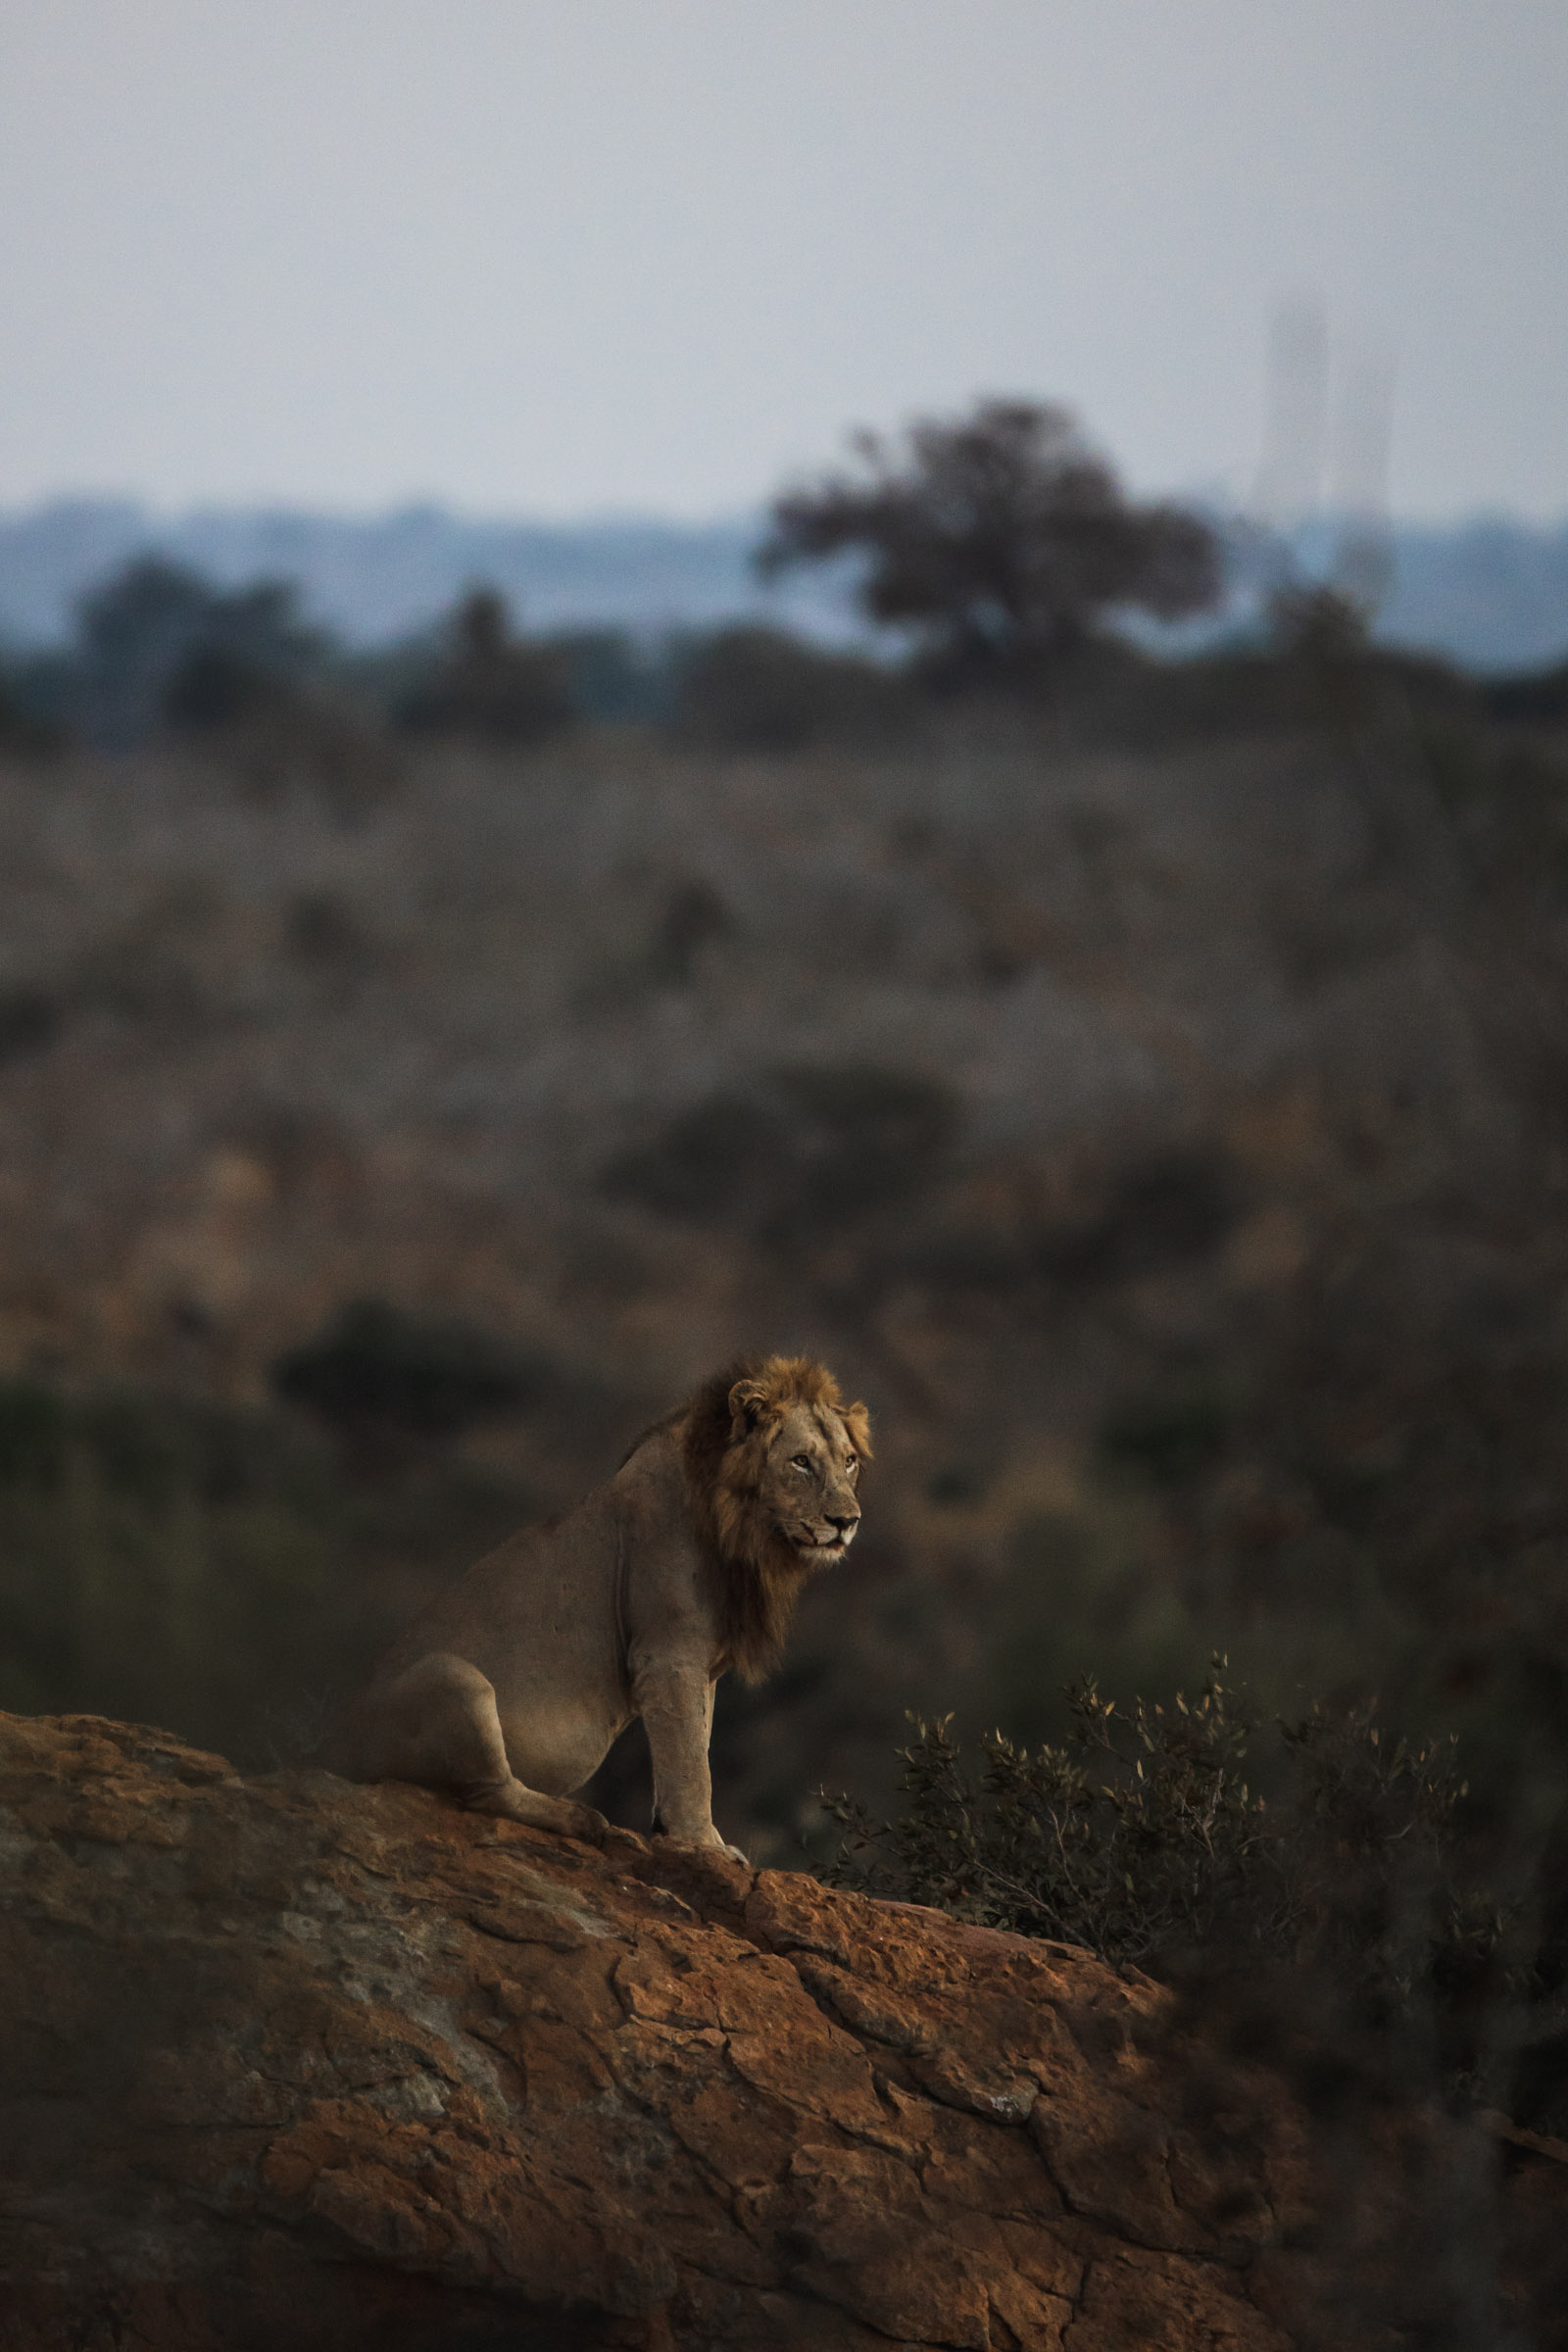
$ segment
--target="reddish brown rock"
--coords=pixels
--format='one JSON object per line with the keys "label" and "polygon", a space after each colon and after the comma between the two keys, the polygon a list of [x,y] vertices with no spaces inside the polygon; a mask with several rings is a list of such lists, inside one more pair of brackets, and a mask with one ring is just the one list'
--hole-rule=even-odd
{"label": "reddish brown rock", "polygon": [[[5,2352],[392,2352],[589,2347],[693,2348],[938,2346],[997,2352],[1285,2352],[1291,2345],[1398,2342],[1401,2311],[1362,2292],[1417,2250],[1434,2171],[1500,2143],[1408,2119],[1379,2157],[1375,2197],[1357,2187],[1354,2261],[1341,2261],[1343,2152],[1317,2145],[1278,2082],[1178,2046],[1164,1993],[1072,1949],[961,1928],[935,1914],[831,1892],[808,1878],[683,1856],[621,1836],[602,1853],[512,1824],[468,1816],[412,1787],[357,1788],[312,1773],[247,1779],[167,1736],[89,1718],[0,1719],[0,2342]],[[1560,2243],[1568,2166],[1516,2150],[1532,2170],[1518,2242]],[[1534,2326],[1517,2281],[1504,2294],[1515,2328]]]}

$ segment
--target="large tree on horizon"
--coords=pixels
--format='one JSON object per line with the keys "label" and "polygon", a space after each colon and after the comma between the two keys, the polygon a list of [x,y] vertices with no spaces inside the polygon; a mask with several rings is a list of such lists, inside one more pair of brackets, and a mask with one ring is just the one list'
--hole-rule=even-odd
{"label": "large tree on horizon", "polygon": [[1132,503],[1111,465],[1086,440],[1072,412],[1056,405],[988,397],[961,418],[918,418],[894,440],[865,429],[851,436],[856,467],[784,492],[771,508],[771,529],[757,558],[765,577],[793,564],[858,552],[866,560],[858,597],[871,619],[909,631],[928,669],[958,681],[987,675],[1037,680],[1096,635],[1106,613],[1132,607],[1173,620],[1213,603],[1222,581],[1218,541],[1200,518],[1171,503]]}

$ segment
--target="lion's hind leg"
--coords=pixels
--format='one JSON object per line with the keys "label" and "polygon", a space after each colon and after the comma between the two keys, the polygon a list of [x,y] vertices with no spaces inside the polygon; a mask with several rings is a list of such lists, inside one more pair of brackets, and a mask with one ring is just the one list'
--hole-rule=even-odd
{"label": "lion's hind leg", "polygon": [[511,1770],[492,1684],[476,1666],[451,1652],[431,1652],[416,1661],[375,1694],[376,1771],[365,1777],[408,1779],[425,1786],[451,1789],[467,1809],[492,1814],[597,1842],[604,1838],[605,1818],[590,1807],[529,1788]]}

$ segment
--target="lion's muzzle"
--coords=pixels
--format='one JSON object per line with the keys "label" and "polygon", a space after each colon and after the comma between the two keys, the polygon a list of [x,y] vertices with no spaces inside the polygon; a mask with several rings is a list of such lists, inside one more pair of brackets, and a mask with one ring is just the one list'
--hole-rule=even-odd
{"label": "lion's muzzle", "polygon": [[858,1516],[853,1519],[831,1520],[822,1526],[802,1528],[797,1532],[792,1532],[790,1540],[799,1553],[820,1565],[829,1565],[843,1558],[858,1530]]}

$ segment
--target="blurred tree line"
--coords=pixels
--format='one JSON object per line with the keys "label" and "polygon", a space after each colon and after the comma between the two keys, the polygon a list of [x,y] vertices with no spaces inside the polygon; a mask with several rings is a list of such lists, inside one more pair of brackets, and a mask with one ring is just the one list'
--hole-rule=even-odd
{"label": "blurred tree line", "polygon": [[744,624],[645,642],[614,628],[587,628],[537,635],[522,632],[498,590],[477,584],[421,638],[367,652],[352,650],[307,618],[291,583],[265,580],[231,592],[159,556],[139,558],[81,601],[70,645],[0,662],[0,748],[22,756],[48,754],[75,741],[109,752],[123,752],[156,739],[222,739],[267,726],[307,733],[350,724],[387,734],[466,741],[496,753],[530,748],[579,724],[653,727],[684,740],[778,750],[825,738],[850,741],[895,732],[909,720],[914,699],[897,669],[861,655],[823,649],[763,624]]}
{"label": "blurred tree line", "polygon": [[[898,442],[865,431],[853,438],[853,466],[781,494],[756,560],[763,579],[799,564],[858,558],[861,611],[889,647],[883,655],[820,646],[757,621],[650,641],[604,627],[524,634],[497,590],[478,582],[421,637],[369,652],[349,650],[303,612],[295,586],[269,578],[229,590],[155,554],[139,558],[81,599],[71,645],[0,663],[0,746],[27,755],[74,740],[120,752],[161,735],[208,737],[262,727],[328,732],[351,724],[463,739],[496,750],[533,745],[581,722],[657,728],[690,744],[777,753],[823,741],[862,747],[897,742],[936,700],[979,693],[1045,697],[1162,736],[1227,709],[1239,725],[1295,719],[1293,676],[1365,653],[1367,615],[1334,590],[1287,585],[1252,643],[1167,662],[1139,652],[1118,625],[1135,612],[1171,622],[1213,609],[1225,590],[1225,548],[1200,517],[1169,503],[1137,503],[1064,408],[990,398],[962,417],[917,420]],[[1550,717],[1568,695],[1568,667],[1495,689],[1517,713]],[[1443,663],[1404,663],[1428,679]]]}

